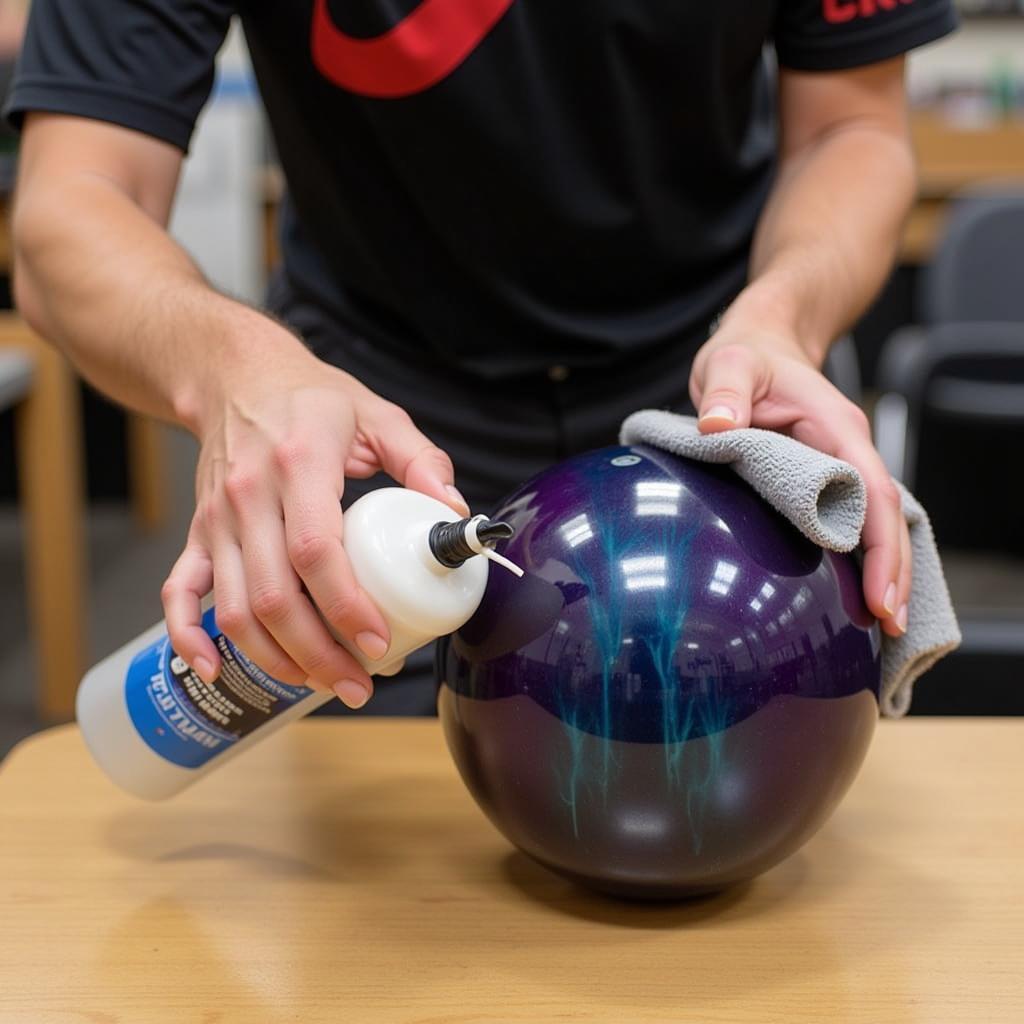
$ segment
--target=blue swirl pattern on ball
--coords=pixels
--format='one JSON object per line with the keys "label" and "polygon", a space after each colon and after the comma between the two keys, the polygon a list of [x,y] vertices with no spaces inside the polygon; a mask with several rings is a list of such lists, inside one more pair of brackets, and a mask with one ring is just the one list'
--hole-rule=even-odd
{"label": "blue swirl pattern on ball", "polygon": [[480,608],[467,624],[439,647],[439,708],[451,752],[471,792],[494,823],[520,848],[549,867],[599,888],[636,897],[675,897],[713,890],[760,873],[796,849],[827,817],[849,785],[863,760],[877,717],[880,662],[878,628],[863,602],[855,559],[824,551],[801,536],[728,469],[691,462],[645,446],[604,449],[562,463],[525,484],[494,512],[517,530],[498,550],[527,570],[524,580],[494,569]]}

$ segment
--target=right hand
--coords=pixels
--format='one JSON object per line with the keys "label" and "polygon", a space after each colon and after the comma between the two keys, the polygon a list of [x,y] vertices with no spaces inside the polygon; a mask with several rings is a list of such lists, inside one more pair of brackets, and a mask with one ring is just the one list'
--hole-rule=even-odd
{"label": "right hand", "polygon": [[316,609],[338,634],[374,661],[386,655],[390,638],[383,615],[357,583],[342,544],[342,497],[345,477],[365,478],[383,470],[403,485],[439,499],[464,516],[470,513],[454,485],[451,458],[418,431],[404,410],[378,396],[349,375],[294,347],[271,359],[257,358],[231,375],[229,394],[213,402],[198,431],[201,444],[196,487],[197,505],[185,548],[161,591],[172,646],[204,680],[213,681],[221,669],[217,649],[201,625],[201,599],[213,588],[218,627],[254,662],[279,681],[333,691],[347,706],[361,707],[374,690],[370,675],[330,634]]}

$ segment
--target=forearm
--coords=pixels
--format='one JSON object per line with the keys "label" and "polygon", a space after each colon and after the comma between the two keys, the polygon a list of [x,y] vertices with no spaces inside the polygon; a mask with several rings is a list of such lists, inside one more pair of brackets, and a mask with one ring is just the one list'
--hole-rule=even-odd
{"label": "forearm", "polygon": [[819,371],[829,344],[858,317],[886,278],[895,253],[901,226],[914,194],[914,167],[907,133],[901,59],[842,74],[784,74],[780,94],[782,163],[778,180],[758,226],[751,259],[750,282],[723,317],[719,328],[695,356],[689,388],[704,432],[750,426],[787,433],[795,439],[846,461],[858,470],[866,485],[867,503],[862,537],[864,599],[890,637],[906,632],[911,573],[910,541],[897,490],[871,442],[869,422],[862,409],[839,393]]}
{"label": "forearm", "polygon": [[915,169],[909,141],[899,132],[869,124],[853,124],[836,128],[785,161],[757,229],[751,258],[750,283],[730,308],[722,322],[748,323],[795,338],[816,365],[820,365],[830,343],[854,322],[872,300],[887,277],[896,254],[901,228],[915,193]]}
{"label": "forearm", "polygon": [[163,227],[116,185],[99,176],[79,174],[54,183],[27,178],[20,190],[15,213],[15,291],[20,309],[38,331],[63,349],[86,378],[112,398],[134,409],[179,423],[197,432],[207,410],[214,406],[234,367],[257,367],[262,358],[290,349],[305,353],[297,339],[266,317],[213,291],[184,251],[169,236]]}

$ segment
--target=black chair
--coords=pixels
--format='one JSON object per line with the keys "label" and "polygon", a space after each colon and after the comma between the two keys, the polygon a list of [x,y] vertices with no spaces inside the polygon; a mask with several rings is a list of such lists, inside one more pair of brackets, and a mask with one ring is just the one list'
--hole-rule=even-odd
{"label": "black chair", "polygon": [[857,351],[852,335],[847,334],[840,337],[832,345],[827,354],[823,368],[824,374],[845,397],[859,404],[863,402],[862,382]]}
{"label": "black chair", "polygon": [[[875,410],[875,441],[891,473],[914,491],[928,510],[943,554],[963,559],[965,552],[996,554],[1009,563],[1024,556],[1024,181],[1019,186],[966,195],[957,200],[932,265],[922,275],[920,297],[923,326],[895,332],[884,347],[879,368],[880,397]],[[965,638],[961,650],[936,667],[915,693],[915,713],[1024,714],[1024,561],[1020,562],[1019,589],[1011,571],[1001,602],[957,606]]]}

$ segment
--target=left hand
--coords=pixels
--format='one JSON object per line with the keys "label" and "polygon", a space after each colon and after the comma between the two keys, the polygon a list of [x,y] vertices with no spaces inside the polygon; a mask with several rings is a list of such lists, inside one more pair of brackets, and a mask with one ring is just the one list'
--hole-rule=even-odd
{"label": "left hand", "polygon": [[699,413],[699,429],[705,433],[750,426],[775,430],[852,464],[861,474],[867,487],[867,508],[862,540],[864,550],[863,583],[866,603],[889,637],[906,633],[911,575],[911,551],[908,529],[902,512],[899,492],[872,443],[868,418],[861,408],[847,399],[822,375],[796,339],[783,330],[747,329],[727,323],[702,347],[694,361],[689,384],[690,396]]}

